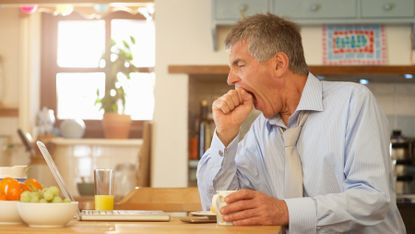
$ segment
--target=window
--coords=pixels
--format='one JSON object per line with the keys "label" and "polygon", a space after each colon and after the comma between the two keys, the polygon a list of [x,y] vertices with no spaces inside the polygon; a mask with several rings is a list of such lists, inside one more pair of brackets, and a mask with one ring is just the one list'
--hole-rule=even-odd
{"label": "window", "polygon": [[42,14],[42,60],[41,105],[54,109],[58,121],[65,119],[82,118],[87,126],[85,137],[102,137],[103,135],[100,121],[104,112],[95,104],[97,90],[103,93],[105,89],[105,63],[100,59],[109,53],[111,40],[119,42],[132,36],[137,40],[134,49],[134,64],[139,68],[131,76],[131,80],[125,80],[126,86],[126,113],[131,115],[133,120],[132,135],[136,136],[140,135],[140,128],[142,120],[149,120],[153,119],[155,77],[153,72],[155,60],[155,31],[153,21],[146,20],[142,15],[132,15],[126,12],[114,12],[101,19],[86,19],[75,13],[67,17]]}

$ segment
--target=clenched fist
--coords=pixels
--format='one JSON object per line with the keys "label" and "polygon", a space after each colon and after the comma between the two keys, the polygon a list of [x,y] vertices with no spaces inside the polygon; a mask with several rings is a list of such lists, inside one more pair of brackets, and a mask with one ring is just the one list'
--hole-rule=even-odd
{"label": "clenched fist", "polygon": [[235,138],[239,131],[240,127],[249,114],[253,108],[253,99],[252,95],[243,89],[244,88],[238,88],[229,91],[225,94],[213,102],[212,107],[213,117],[216,127],[217,134],[221,141],[226,146]]}

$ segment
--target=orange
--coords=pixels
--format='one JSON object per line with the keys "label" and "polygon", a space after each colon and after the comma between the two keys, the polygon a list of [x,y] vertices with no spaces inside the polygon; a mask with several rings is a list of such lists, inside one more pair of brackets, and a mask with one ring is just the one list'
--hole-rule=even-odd
{"label": "orange", "polygon": [[20,195],[22,191],[21,190],[21,184],[16,180],[11,180],[5,185],[4,189],[5,197],[6,195],[6,200],[18,200],[20,199]]}
{"label": "orange", "polygon": [[29,178],[27,179],[26,179],[24,183],[29,189],[29,191],[41,190],[43,187],[40,182],[33,178]]}
{"label": "orange", "polygon": [[20,186],[22,187],[20,187],[22,191],[31,191],[30,187],[27,185],[23,183],[20,183]]}
{"label": "orange", "polygon": [[10,177],[6,177],[0,181],[0,193],[6,194],[5,193],[5,187],[9,182],[10,181],[16,180]]}
{"label": "orange", "polygon": [[6,197],[4,193],[2,192],[0,192],[0,200],[6,200]]}

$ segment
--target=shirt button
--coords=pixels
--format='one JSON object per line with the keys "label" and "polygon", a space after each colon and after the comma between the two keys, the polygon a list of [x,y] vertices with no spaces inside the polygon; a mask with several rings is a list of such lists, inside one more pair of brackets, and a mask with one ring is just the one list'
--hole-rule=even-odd
{"label": "shirt button", "polygon": [[223,156],[223,151],[222,150],[218,150],[220,151],[218,152],[220,156]]}

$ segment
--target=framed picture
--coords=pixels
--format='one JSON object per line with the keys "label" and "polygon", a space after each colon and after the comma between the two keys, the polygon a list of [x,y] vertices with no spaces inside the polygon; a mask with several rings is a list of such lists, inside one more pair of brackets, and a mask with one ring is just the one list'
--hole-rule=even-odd
{"label": "framed picture", "polygon": [[349,65],[370,64],[384,64],[387,62],[386,49],[386,39],[383,25],[327,25],[323,27],[323,64],[342,65],[351,64]]}

